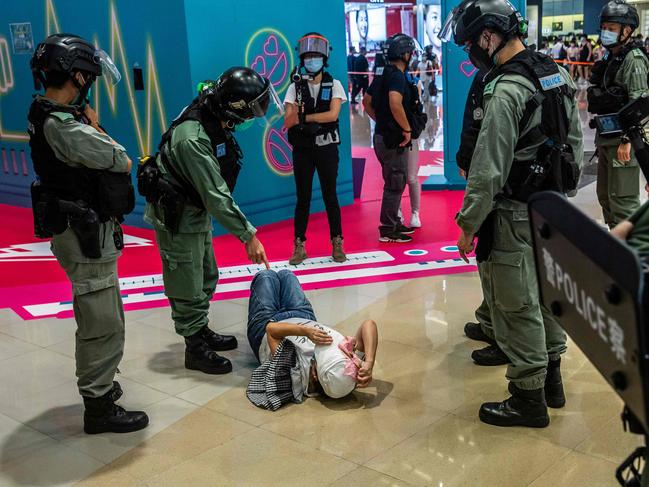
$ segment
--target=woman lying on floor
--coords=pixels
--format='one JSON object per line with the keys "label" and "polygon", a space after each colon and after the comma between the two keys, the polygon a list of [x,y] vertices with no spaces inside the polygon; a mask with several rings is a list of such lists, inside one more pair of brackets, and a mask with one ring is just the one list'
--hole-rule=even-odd
{"label": "woman lying on floor", "polygon": [[378,333],[376,323],[370,320],[365,321],[358,330],[355,337],[345,337],[337,331],[317,322],[312,307],[294,274],[288,270],[275,271],[265,270],[258,273],[252,281],[247,330],[250,346],[261,364],[253,373],[247,389],[247,396],[252,403],[264,409],[276,410],[288,402],[302,402],[306,396],[311,397],[323,394],[331,398],[341,398],[349,394],[357,387],[367,387],[371,382],[378,341]]}

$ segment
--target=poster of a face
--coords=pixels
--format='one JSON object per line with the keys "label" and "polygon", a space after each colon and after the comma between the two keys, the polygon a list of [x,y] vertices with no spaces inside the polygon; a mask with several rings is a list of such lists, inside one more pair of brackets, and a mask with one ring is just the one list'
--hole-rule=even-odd
{"label": "poster of a face", "polygon": [[369,9],[362,9],[349,12],[350,30],[350,37],[351,43],[355,45],[366,46],[374,42],[384,41],[386,38],[386,8],[373,8]]}
{"label": "poster of a face", "polygon": [[441,5],[427,5],[424,12],[425,30],[425,45],[433,45],[433,51],[441,62],[442,47],[442,43],[438,36],[441,30],[442,25],[441,12]]}
{"label": "poster of a face", "polygon": [[358,33],[361,40],[366,41],[368,36],[369,24],[368,14],[367,10],[356,10],[356,24]]}

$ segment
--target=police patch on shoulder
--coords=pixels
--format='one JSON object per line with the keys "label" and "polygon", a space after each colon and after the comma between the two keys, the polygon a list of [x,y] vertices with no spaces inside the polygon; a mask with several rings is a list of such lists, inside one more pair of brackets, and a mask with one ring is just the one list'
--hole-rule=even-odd
{"label": "police patch on shoulder", "polygon": [[376,76],[382,76],[384,71],[384,67],[378,67],[376,70]]}
{"label": "police patch on shoulder", "polygon": [[539,81],[543,90],[546,91],[566,85],[566,83],[559,72],[558,73],[554,74],[540,78],[539,77]]}
{"label": "police patch on shoulder", "polygon": [[497,82],[501,79],[502,75],[496,78],[490,82],[485,86],[483,94],[486,95],[492,95],[494,92]]}
{"label": "police patch on shoulder", "polygon": [[632,52],[634,57],[641,58],[645,57],[644,53],[639,49],[634,49]]}

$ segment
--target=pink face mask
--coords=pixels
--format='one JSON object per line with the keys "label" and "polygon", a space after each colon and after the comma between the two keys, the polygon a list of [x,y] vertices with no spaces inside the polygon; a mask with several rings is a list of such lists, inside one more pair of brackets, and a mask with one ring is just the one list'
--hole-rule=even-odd
{"label": "pink face mask", "polygon": [[347,358],[345,364],[344,375],[351,377],[355,380],[357,380],[359,369],[363,362],[354,354],[354,350],[356,343],[356,339],[353,337],[345,337],[345,339],[337,346]]}

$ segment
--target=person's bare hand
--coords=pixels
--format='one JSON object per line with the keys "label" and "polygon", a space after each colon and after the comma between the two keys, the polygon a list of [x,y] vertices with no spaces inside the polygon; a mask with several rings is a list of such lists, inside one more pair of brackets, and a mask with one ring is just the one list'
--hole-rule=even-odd
{"label": "person's bare hand", "polygon": [[245,246],[248,258],[255,264],[265,264],[266,269],[270,269],[270,267],[265,251],[264,247],[254,234],[251,239],[247,242],[246,242]]}
{"label": "person's bare hand", "polygon": [[372,380],[373,365],[374,365],[373,361],[363,361],[359,369],[357,380],[357,386],[360,388],[368,387]]}
{"label": "person's bare hand", "polygon": [[467,175],[466,171],[460,168],[459,170],[459,174],[460,174],[462,178],[467,179]]}
{"label": "person's bare hand", "polygon": [[411,141],[411,132],[409,132],[403,131],[402,134],[404,138],[403,141],[398,145],[401,147],[406,147]]}
{"label": "person's bare hand", "polygon": [[330,345],[333,341],[332,337],[324,331],[317,328],[310,327],[307,331],[307,338],[317,345]]}
{"label": "person's bare hand", "polygon": [[631,143],[627,142],[628,143],[622,143],[618,146],[617,153],[617,159],[620,161],[625,163],[630,161],[631,159]]}
{"label": "person's bare hand", "polygon": [[475,236],[472,234],[468,234],[462,230],[460,237],[458,239],[457,245],[461,258],[467,263],[469,263],[469,259],[467,255],[468,254],[474,251],[475,247],[474,244]]}
{"label": "person's bare hand", "polygon": [[634,227],[633,223],[627,221],[623,221],[614,227],[609,233],[614,236],[621,240],[626,241]]}
{"label": "person's bare hand", "polygon": [[94,127],[98,127],[99,124],[98,117],[97,113],[92,108],[89,104],[86,104],[84,109],[84,113],[87,118],[88,118],[90,125]]}

